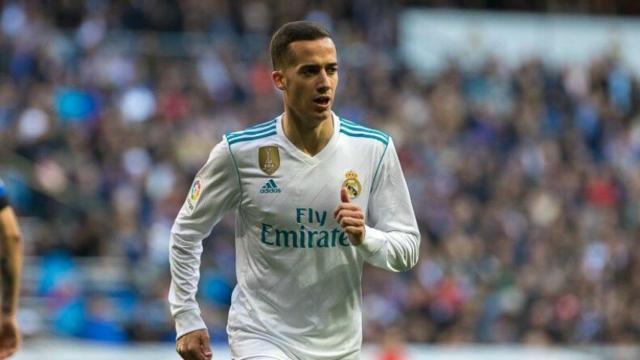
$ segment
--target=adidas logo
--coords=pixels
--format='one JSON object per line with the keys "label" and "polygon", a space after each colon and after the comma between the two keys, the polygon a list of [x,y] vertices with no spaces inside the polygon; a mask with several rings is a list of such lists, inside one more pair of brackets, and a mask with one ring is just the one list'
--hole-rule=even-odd
{"label": "adidas logo", "polygon": [[269,179],[262,187],[261,186],[260,193],[281,193],[281,189],[278,186],[273,179]]}

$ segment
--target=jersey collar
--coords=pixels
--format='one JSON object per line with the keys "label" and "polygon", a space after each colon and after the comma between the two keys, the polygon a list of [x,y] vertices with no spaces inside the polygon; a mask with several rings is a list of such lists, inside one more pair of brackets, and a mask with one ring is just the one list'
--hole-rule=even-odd
{"label": "jersey collar", "polygon": [[320,152],[312,156],[304,152],[298,148],[288,139],[284,133],[282,125],[282,119],[284,114],[281,114],[276,120],[276,127],[277,135],[281,138],[284,148],[294,156],[299,159],[311,165],[314,165],[319,163],[332,154],[336,146],[340,130],[340,121],[338,116],[332,112],[333,129],[333,133],[329,141]]}

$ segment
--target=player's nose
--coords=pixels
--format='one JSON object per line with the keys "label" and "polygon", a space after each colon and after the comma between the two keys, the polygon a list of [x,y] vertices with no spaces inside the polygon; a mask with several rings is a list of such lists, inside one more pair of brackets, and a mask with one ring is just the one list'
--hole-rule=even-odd
{"label": "player's nose", "polygon": [[316,89],[318,93],[323,95],[329,92],[330,88],[331,90],[330,86],[326,85],[320,85],[322,86],[318,86]]}
{"label": "player's nose", "polygon": [[324,93],[331,89],[331,85],[330,78],[326,71],[323,69],[324,70],[320,71],[319,77],[317,85],[317,89],[320,93]]}

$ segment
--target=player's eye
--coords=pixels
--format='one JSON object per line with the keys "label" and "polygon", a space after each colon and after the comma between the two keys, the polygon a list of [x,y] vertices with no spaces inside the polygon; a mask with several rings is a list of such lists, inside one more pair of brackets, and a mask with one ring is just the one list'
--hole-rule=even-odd
{"label": "player's eye", "polygon": [[301,69],[301,73],[304,75],[313,75],[318,73],[319,69],[316,67],[305,67]]}

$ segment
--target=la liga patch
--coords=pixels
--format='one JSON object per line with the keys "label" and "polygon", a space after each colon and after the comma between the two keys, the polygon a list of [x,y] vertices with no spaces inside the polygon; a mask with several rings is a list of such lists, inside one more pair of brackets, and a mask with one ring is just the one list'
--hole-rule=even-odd
{"label": "la liga patch", "polygon": [[187,205],[190,211],[193,211],[197,204],[202,192],[202,183],[200,179],[196,178],[192,185],[187,198]]}

